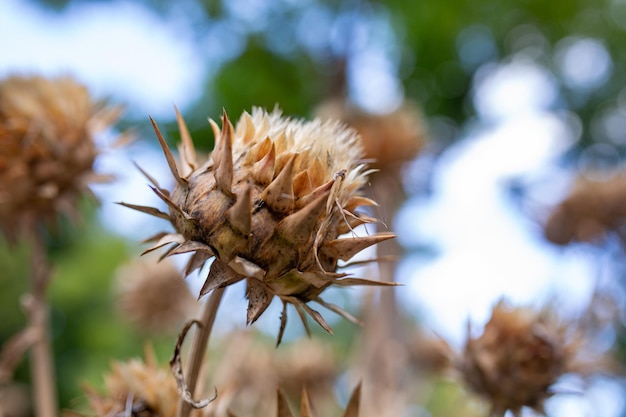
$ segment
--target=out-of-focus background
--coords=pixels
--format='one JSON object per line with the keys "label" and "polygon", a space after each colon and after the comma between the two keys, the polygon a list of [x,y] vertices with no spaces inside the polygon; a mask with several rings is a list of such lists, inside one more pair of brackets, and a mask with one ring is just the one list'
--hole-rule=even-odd
{"label": "out-of-focus background", "polygon": [[[592,242],[557,245],[545,238],[544,226],[553,207],[565,198],[578,176],[597,181],[620,175],[626,146],[626,2],[622,0],[528,1],[493,0],[451,1],[202,0],[160,1],[3,0],[0,4],[0,74],[71,74],[88,86],[92,94],[126,106],[120,129],[133,128],[138,139],[124,149],[108,149],[108,137],[100,138],[103,152],[96,165],[99,172],[116,174],[115,183],[94,187],[102,205],[84,204],[84,221],[77,226],[60,223],[60,237],[49,241],[57,277],[50,288],[53,311],[53,335],[62,407],[70,407],[84,380],[97,385],[109,360],[137,355],[146,336],[121,320],[115,309],[115,275],[118,268],[141,252],[140,240],[164,227],[159,221],[114,204],[117,200],[151,206],[160,204],[132,164],[133,160],[165,185],[172,183],[148,120],[150,114],[166,132],[172,143],[178,140],[173,104],[181,110],[197,146],[208,152],[214,140],[206,117],[218,119],[223,109],[234,119],[253,106],[274,107],[277,103],[285,114],[310,118],[323,103],[344,98],[372,115],[390,114],[409,100],[419,106],[427,142],[415,159],[401,165],[400,177],[406,198],[396,215],[384,220],[405,250],[394,279],[405,285],[397,291],[404,312],[458,347],[465,341],[467,320],[479,327],[487,320],[492,306],[503,296],[517,303],[556,304],[563,313],[576,317],[597,293],[610,294],[616,306],[623,305],[624,253],[619,234],[609,234]],[[25,248],[10,249],[3,242],[0,251],[0,342],[5,341],[25,324],[18,300],[26,288]],[[624,414],[624,393],[619,383],[599,380],[584,394],[557,398],[547,404],[551,415],[616,417]],[[239,306],[221,313],[220,327],[225,330],[245,323],[243,289],[229,291],[227,304]],[[621,349],[626,333],[621,324],[602,334],[604,344]],[[273,336],[278,322],[279,306],[274,306],[257,324]],[[358,313],[359,291],[342,291],[333,296]],[[149,335],[164,358],[170,353],[172,336]],[[19,367],[17,379],[28,380],[27,366]],[[287,336],[300,337],[302,330],[294,325]],[[355,334],[336,332],[336,340]],[[200,282],[192,278],[188,282],[196,289]]]}

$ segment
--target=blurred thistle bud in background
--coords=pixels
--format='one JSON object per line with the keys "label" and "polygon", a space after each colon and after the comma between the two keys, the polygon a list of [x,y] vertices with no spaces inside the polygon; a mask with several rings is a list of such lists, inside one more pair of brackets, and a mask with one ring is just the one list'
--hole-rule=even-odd
{"label": "blurred thistle bud in background", "polygon": [[102,102],[93,101],[87,89],[70,77],[46,78],[35,76],[12,76],[0,81],[0,230],[12,241],[33,224],[52,221],[60,212],[74,219],[78,216],[77,205],[80,195],[89,192],[87,185],[91,182],[109,181],[111,177],[94,173],[93,164],[99,152],[93,136],[111,125],[120,117],[122,107],[111,107]]}

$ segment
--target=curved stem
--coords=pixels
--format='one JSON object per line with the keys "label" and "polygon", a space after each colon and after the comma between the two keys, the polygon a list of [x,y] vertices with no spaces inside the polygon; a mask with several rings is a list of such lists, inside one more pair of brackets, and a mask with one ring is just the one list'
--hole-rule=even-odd
{"label": "curved stem", "polygon": [[[201,327],[196,331],[190,353],[189,361],[186,372],[187,378],[187,386],[193,398],[194,396],[197,383],[208,342],[220,303],[222,299],[225,287],[221,287],[213,290],[208,301],[206,302],[200,318]],[[178,409],[177,417],[189,417],[192,407],[185,400],[181,398]]]}

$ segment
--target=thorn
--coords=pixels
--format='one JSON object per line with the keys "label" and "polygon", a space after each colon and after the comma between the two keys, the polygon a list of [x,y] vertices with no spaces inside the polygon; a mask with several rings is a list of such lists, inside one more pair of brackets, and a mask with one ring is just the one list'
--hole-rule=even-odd
{"label": "thorn", "polygon": [[311,192],[312,188],[311,182],[307,171],[303,170],[294,177],[293,184],[294,194],[296,198],[300,198],[307,194]]}
{"label": "thorn", "polygon": [[133,165],[137,168],[148,181],[157,188],[165,195],[169,195],[169,191],[165,189],[161,188],[157,181],[144,170],[134,161],[132,161]]}
{"label": "thorn", "polygon": [[280,318],[280,325],[279,332],[277,338],[276,346],[277,348],[280,344],[282,340],[286,326],[287,322],[287,305],[286,301],[285,301],[281,299],[281,300],[283,304],[283,309]]}
{"label": "thorn", "polygon": [[196,251],[191,257],[187,263],[185,267],[185,276],[189,276],[193,272],[198,269],[204,266],[205,262],[214,256],[207,253],[206,252]]}
{"label": "thorn", "polygon": [[277,226],[277,231],[287,240],[295,245],[299,246],[303,245],[311,239],[319,218],[325,209],[330,190],[329,188],[326,193],[322,194],[301,209],[283,219]]}
{"label": "thorn", "polygon": [[246,187],[244,191],[236,196],[236,202],[227,212],[230,223],[237,231],[246,236],[250,235],[251,229],[251,187]]}
{"label": "thorn", "polygon": [[378,204],[374,200],[361,196],[352,196],[343,208],[348,211],[353,212],[357,207],[364,206],[369,206],[378,207]]}
{"label": "thorn", "polygon": [[270,184],[266,187],[261,196],[263,200],[273,211],[281,213],[287,213],[292,210],[294,205],[293,182],[293,167],[297,154],[292,154],[290,158],[283,169]]}
{"label": "thorn", "polygon": [[265,139],[256,143],[255,145],[251,147],[250,151],[245,155],[243,163],[245,165],[253,165],[266,156],[273,144],[269,137],[265,137]]}
{"label": "thorn", "polygon": [[218,189],[227,195],[232,195],[233,169],[232,141],[233,137],[233,127],[229,120],[225,112],[224,111],[222,121],[222,131],[218,143],[218,148],[213,152],[217,154],[217,160],[214,159],[216,168],[215,171],[215,178]]}
{"label": "thorn", "polygon": [[395,237],[395,234],[391,233],[380,233],[375,235],[360,237],[337,239],[331,241],[325,244],[322,248],[322,252],[331,257],[336,259],[340,259],[344,261],[348,260],[362,250],[368,247],[378,243]]}
{"label": "thorn", "polygon": [[115,203],[123,206],[129,208],[160,218],[170,221],[170,217],[167,213],[162,212],[156,208],[145,206],[137,205],[121,202]]}
{"label": "thorn", "polygon": [[243,143],[246,144],[250,142],[255,136],[255,125],[250,115],[247,111],[243,113],[242,118],[245,124],[244,125],[245,130],[242,136],[243,138]]}
{"label": "thorn", "polygon": [[191,252],[203,252],[210,256],[214,256],[212,249],[207,245],[201,242],[195,241],[186,241],[174,249],[170,254],[171,255],[186,253]]}
{"label": "thorn", "polygon": [[316,188],[316,189],[296,201],[296,210],[309,204],[320,196],[330,192],[335,181],[336,180],[332,179]]}
{"label": "thorn", "polygon": [[363,326],[364,324],[363,322],[352,315],[335,304],[329,303],[325,301],[319,297],[314,300],[321,305],[337,314],[347,320],[354,324],[359,326]]}
{"label": "thorn", "polygon": [[[213,132],[214,136],[214,151],[217,147],[217,143],[221,135],[221,131],[218,125],[213,119],[209,118],[208,120]],[[215,153],[214,155],[213,153],[213,160],[215,164],[217,164],[216,157]]]}
{"label": "thorn", "polygon": [[194,146],[187,126],[181,114],[176,106],[174,106],[175,111],[179,130],[181,136],[182,150],[180,154],[183,164],[186,165],[187,170],[190,171],[189,174],[195,170],[197,166],[196,154]]}
{"label": "thorn", "polygon": [[[305,302],[294,296],[283,296],[283,300],[284,299],[290,302],[295,305],[297,309],[300,307],[308,314],[325,330],[330,334],[333,335],[332,329],[330,327],[318,311],[315,310],[308,306]],[[305,322],[303,319],[303,323]]]}
{"label": "thorn", "polygon": [[277,389],[277,417],[293,417],[289,407],[287,398],[285,396],[280,389]]}
{"label": "thorn", "polygon": [[184,179],[179,175],[175,160],[171,152],[156,123],[152,117],[149,117],[156,135],[163,152],[166,159],[171,172],[178,184],[185,187],[188,185],[187,180]]}
{"label": "thorn", "polygon": [[179,234],[167,234],[160,238],[158,242],[151,247],[142,252],[141,255],[142,256],[169,244],[174,243],[181,244],[185,242],[185,238]]}
{"label": "thorn", "polygon": [[355,228],[363,224],[376,223],[378,219],[368,216],[364,214],[355,215],[355,214],[342,209],[340,213],[341,213],[344,221],[344,223],[338,225],[337,232],[339,235],[344,234],[350,232],[354,232],[354,228]]}
{"label": "thorn", "polygon": [[160,190],[154,187],[150,186],[150,187],[159,198],[164,202],[172,209],[177,212],[181,214],[185,220],[190,221],[196,220],[170,199],[167,195],[163,194]]}
{"label": "thorn", "polygon": [[238,274],[226,265],[216,258],[211,265],[208,275],[199,294],[198,299],[216,288],[223,287],[233,284],[245,278]]}
{"label": "thorn", "polygon": [[252,175],[256,182],[262,185],[268,185],[272,180],[274,175],[276,158],[276,151],[273,142],[269,150],[262,159],[255,163],[252,169]]}
{"label": "thorn", "polygon": [[308,393],[305,386],[303,386],[302,391],[300,413],[300,417],[313,417],[313,415],[309,398]]}
{"label": "thorn", "polygon": [[362,384],[359,382],[353,391],[345,411],[342,417],[358,417],[360,409],[361,389]]}
{"label": "thorn", "polygon": [[272,300],[272,296],[268,291],[265,285],[260,281],[254,278],[247,278],[246,298],[248,299],[248,304],[246,324],[250,325],[255,322],[268,307]]}

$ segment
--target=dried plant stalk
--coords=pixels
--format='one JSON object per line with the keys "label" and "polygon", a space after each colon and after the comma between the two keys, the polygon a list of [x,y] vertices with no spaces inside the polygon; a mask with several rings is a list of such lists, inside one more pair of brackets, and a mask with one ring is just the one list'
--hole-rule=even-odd
{"label": "dried plant stalk", "polygon": [[[187,375],[186,387],[192,398],[194,394],[208,342],[215,320],[217,312],[225,291],[225,287],[222,287],[214,289],[209,299],[206,303],[200,319],[200,328],[196,333],[193,342],[192,349],[190,353],[190,360],[187,369]],[[193,405],[186,401],[184,396],[181,396],[177,415],[180,417],[189,417]]]}

